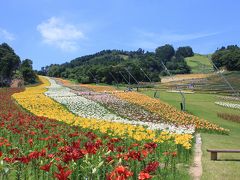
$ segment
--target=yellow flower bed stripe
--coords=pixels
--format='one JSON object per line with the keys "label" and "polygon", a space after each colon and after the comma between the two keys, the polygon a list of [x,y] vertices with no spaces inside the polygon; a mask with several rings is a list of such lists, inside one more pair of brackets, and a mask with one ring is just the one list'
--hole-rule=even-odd
{"label": "yellow flower bed stripe", "polygon": [[156,142],[163,142],[173,138],[175,144],[181,144],[184,148],[189,149],[191,146],[191,141],[193,136],[189,134],[171,134],[164,132],[159,133],[151,130],[146,129],[142,126],[134,126],[132,125],[106,121],[102,120],[90,119],[84,118],[77,116],[70,112],[60,104],[56,102],[50,98],[42,94],[47,91],[46,87],[50,85],[49,81],[45,77],[39,76],[40,80],[43,81],[41,85],[33,87],[27,87],[24,92],[17,93],[13,95],[13,98],[24,108],[28,110],[32,113],[38,116],[43,116],[49,118],[54,119],[65,122],[71,125],[74,125],[93,130],[97,130],[103,133],[108,133],[109,135],[125,137],[130,137],[134,139],[139,141],[144,140],[150,140]]}

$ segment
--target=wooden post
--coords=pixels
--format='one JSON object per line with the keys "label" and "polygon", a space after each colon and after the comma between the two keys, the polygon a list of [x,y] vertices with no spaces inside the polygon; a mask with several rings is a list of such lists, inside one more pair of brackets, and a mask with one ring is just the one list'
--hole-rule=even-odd
{"label": "wooden post", "polygon": [[211,160],[217,160],[217,152],[211,152]]}

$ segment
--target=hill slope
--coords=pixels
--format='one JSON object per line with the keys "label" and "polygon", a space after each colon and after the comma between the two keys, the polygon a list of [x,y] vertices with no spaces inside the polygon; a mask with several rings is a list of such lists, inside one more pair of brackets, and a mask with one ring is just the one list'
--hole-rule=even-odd
{"label": "hill slope", "polygon": [[210,63],[207,56],[205,55],[195,54],[194,56],[185,58],[185,60],[187,63],[187,65],[191,67],[191,73],[209,73],[213,71],[212,65]]}

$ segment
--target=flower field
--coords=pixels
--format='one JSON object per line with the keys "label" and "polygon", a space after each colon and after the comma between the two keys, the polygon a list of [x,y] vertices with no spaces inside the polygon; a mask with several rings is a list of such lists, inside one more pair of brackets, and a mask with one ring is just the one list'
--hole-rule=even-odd
{"label": "flower field", "polygon": [[[178,126],[168,123],[164,122],[160,116],[154,113],[145,110],[139,106],[130,103],[121,99],[120,99],[113,95],[106,93],[96,92],[90,91],[81,87],[73,86],[75,87],[70,87],[75,90],[70,92],[72,92],[75,94],[80,95],[74,97],[75,99],[79,99],[73,102],[73,98],[72,98],[68,97],[64,97],[65,101],[61,101],[62,97],[61,93],[59,93],[59,99],[55,94],[52,98],[56,100],[56,101],[65,105],[73,112],[81,116],[85,116],[90,115],[91,118],[91,114],[98,119],[103,119],[126,124],[140,125],[145,126],[149,129],[154,130],[164,130],[170,132],[181,134],[190,134],[194,133],[195,129],[193,126]],[[113,112],[111,116],[103,117],[102,113],[95,113],[91,111],[97,111],[101,110],[101,112],[105,112],[105,116],[111,113],[103,109],[104,107]],[[50,79],[51,87],[57,86],[55,82]],[[80,107],[84,111],[75,110],[77,109],[73,107]],[[49,90],[44,94],[47,94],[53,88],[49,88]],[[118,119],[117,116],[113,114],[119,114]],[[84,108],[81,104],[85,104]],[[89,103],[83,103],[87,101]],[[99,106],[100,103],[103,106]],[[68,105],[71,104],[71,106]],[[81,114],[82,111],[82,115]]]}
{"label": "flower field", "polygon": [[[111,92],[117,97],[121,99],[142,107],[147,110],[153,113],[158,114],[161,118],[170,123],[177,125],[189,126],[194,125],[196,129],[197,130],[211,132],[215,132],[224,134],[228,134],[230,132],[226,129],[222,128],[215,124],[209,122],[192,115],[182,112],[179,111],[173,107],[156,99],[151,98],[145,95],[135,92],[124,92],[118,93],[114,91]],[[99,87],[91,85],[84,85],[84,87],[89,88],[95,91],[99,91]],[[103,89],[103,86],[100,87]]]}
{"label": "flower field", "polygon": [[[75,96],[70,91],[66,92],[63,87],[51,87],[50,83],[47,79],[40,77],[42,84],[34,87],[27,87],[24,92],[17,89],[0,89],[1,103],[0,122],[1,126],[0,137],[0,179],[89,179],[171,179],[181,174],[177,167],[177,163],[187,163],[191,152],[193,134],[183,134],[171,133],[163,131],[155,131],[140,125],[134,125],[91,118],[85,118],[72,113],[65,107],[44,94],[55,97],[54,89],[59,89],[64,97],[71,97]],[[14,98],[17,101],[18,105],[14,102]],[[22,107],[29,112],[24,111],[21,107]],[[48,91],[46,86],[50,86]]]}
{"label": "flower field", "polygon": [[68,124],[44,117],[37,116],[25,112],[12,101],[11,94],[21,91],[17,89],[0,89],[0,95],[1,99],[0,106],[1,110],[0,115],[0,123],[1,127],[0,136],[0,179],[59,179],[61,180],[68,179],[163,179],[170,178],[178,174],[176,167],[177,162],[185,162],[189,157],[189,151],[176,144],[172,138],[166,133],[162,134],[162,139],[164,135],[164,142],[160,143],[156,143],[151,141],[137,141],[130,138],[125,138],[115,137],[95,131],[91,131],[75,126],[69,126]]}

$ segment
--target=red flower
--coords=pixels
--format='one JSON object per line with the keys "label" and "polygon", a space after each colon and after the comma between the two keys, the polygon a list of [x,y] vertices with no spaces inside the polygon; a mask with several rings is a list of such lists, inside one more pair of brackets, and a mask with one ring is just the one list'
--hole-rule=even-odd
{"label": "red flower", "polygon": [[128,153],[128,157],[129,157],[135,160],[141,161],[142,160],[141,155],[142,154],[138,151],[131,151]]}
{"label": "red flower", "polygon": [[106,161],[109,162],[111,162],[113,159],[113,157],[109,156],[107,158],[106,156]]}
{"label": "red flower", "polygon": [[3,159],[3,160],[9,163],[15,162],[14,161],[14,159],[6,157]]}
{"label": "red flower", "polygon": [[143,172],[148,173],[155,171],[156,171],[159,166],[160,163],[156,161],[154,162],[150,162],[143,171]]}
{"label": "red flower", "polygon": [[33,144],[33,139],[29,139],[28,142],[30,145],[31,147]]}
{"label": "red flower", "polygon": [[177,152],[172,152],[172,156],[175,157],[177,156]]}
{"label": "red flower", "polygon": [[86,137],[91,138],[89,139],[93,140],[98,137],[96,136],[98,135],[96,135],[92,132],[88,132],[87,134],[86,132]]}
{"label": "red flower", "polygon": [[91,154],[96,154],[97,148],[94,146],[96,145],[90,142],[86,142],[85,145],[85,147],[88,153]]}
{"label": "red flower", "polygon": [[115,171],[119,174],[121,174],[125,172],[125,167],[123,166],[119,166],[115,168]]}
{"label": "red flower", "polygon": [[40,169],[45,171],[49,172],[50,168],[52,164],[52,161],[51,163],[41,166]]}
{"label": "red flower", "polygon": [[149,174],[144,172],[140,172],[140,173],[138,177],[139,180],[151,179],[153,177]]}
{"label": "red flower", "polygon": [[142,150],[141,152],[145,159],[146,156],[147,158],[148,152],[147,150]]}
{"label": "red flower", "polygon": [[34,152],[29,153],[28,157],[31,159],[35,159],[39,158],[40,154],[40,153],[36,151],[32,151]]}
{"label": "red flower", "polygon": [[62,167],[61,165],[57,165],[59,172],[60,173],[54,173],[54,176],[59,180],[68,180],[68,176],[71,175],[72,171],[68,169],[68,170],[65,171],[66,167]]}
{"label": "red flower", "polygon": [[125,167],[123,166],[119,166],[117,167],[116,167],[114,171],[113,171],[109,174],[107,174],[107,180],[124,180],[133,175],[134,174],[130,171],[127,171],[129,170]]}
{"label": "red flower", "polygon": [[147,149],[153,149],[157,148],[157,144],[153,142],[151,143],[147,143],[143,146]]}
{"label": "red flower", "polygon": [[118,138],[114,138],[110,139],[110,141],[111,143],[118,142],[121,140]]}
{"label": "red flower", "polygon": [[26,156],[22,156],[24,157],[16,158],[14,159],[17,161],[19,161],[23,163],[28,164],[30,162],[30,158]]}
{"label": "red flower", "polygon": [[56,156],[53,154],[48,154],[48,156],[46,157],[50,158],[54,158]]}
{"label": "red flower", "polygon": [[70,138],[74,137],[79,136],[78,132],[74,132],[76,133],[71,133],[68,135]]}
{"label": "red flower", "polygon": [[140,145],[138,143],[134,143],[130,146],[133,147],[138,147]]}
{"label": "red flower", "polygon": [[0,157],[1,157],[3,153],[0,151]]}

